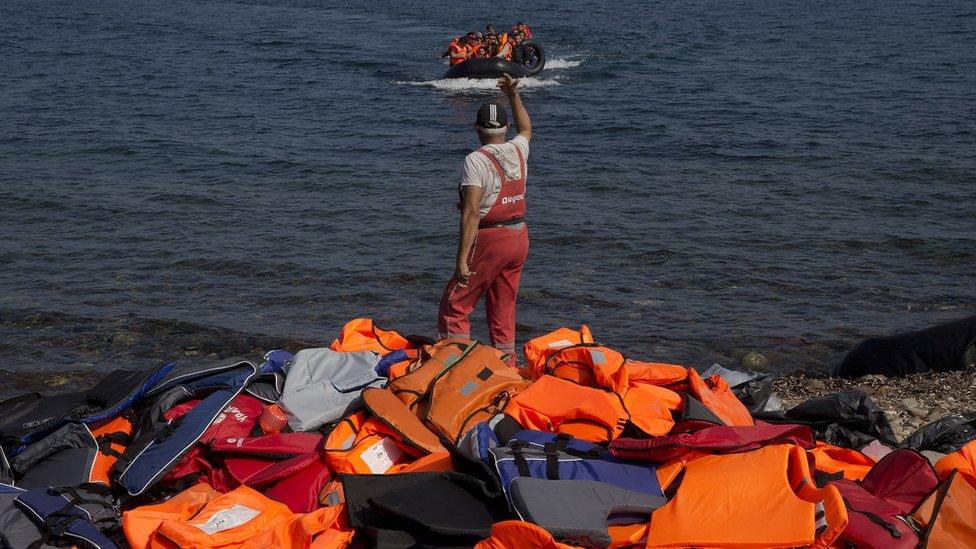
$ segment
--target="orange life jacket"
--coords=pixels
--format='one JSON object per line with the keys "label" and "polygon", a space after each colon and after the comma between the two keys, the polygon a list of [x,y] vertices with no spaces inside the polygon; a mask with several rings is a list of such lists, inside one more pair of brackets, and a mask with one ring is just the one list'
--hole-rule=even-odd
{"label": "orange life jacket", "polygon": [[630,360],[625,361],[625,367],[628,371],[628,379],[631,384],[646,384],[663,387],[671,388],[676,391],[683,391],[687,389],[688,368],[678,365],[659,363],[653,363]]}
{"label": "orange life jacket", "polygon": [[513,396],[519,393],[529,383],[514,369],[509,367],[502,360],[504,353],[484,344],[469,340],[453,338],[443,340],[430,348],[430,358],[417,363],[405,374],[390,382],[386,389],[370,389],[363,392],[363,403],[375,416],[410,442],[431,452],[443,451],[439,441],[442,437],[457,443],[463,435],[481,421],[487,421],[500,412]]}
{"label": "orange life jacket", "polygon": [[427,453],[401,441],[399,435],[365,412],[358,412],[345,418],[337,424],[327,437],[325,447],[325,462],[333,473],[381,474],[391,472],[398,467],[411,462],[416,458]]}
{"label": "orange life jacket", "polygon": [[688,370],[688,378],[689,388],[692,394],[728,426],[749,426],[754,425],[754,421],[748,410],[734,394],[726,381],[717,374],[712,376],[707,380],[703,380],[693,368]]}
{"label": "orange life jacket", "polygon": [[312,547],[313,536],[332,529],[331,539],[346,541],[333,547],[343,547],[352,539],[353,531],[346,527],[344,506],[325,507],[306,514],[294,514],[284,505],[268,498],[248,487],[241,487],[222,495],[205,484],[198,484],[162,503],[135,508],[123,514],[123,529],[130,545],[135,549],[263,549],[269,547],[303,549]]}
{"label": "orange life jacket", "polygon": [[112,467],[125,450],[129,443],[134,430],[134,425],[125,415],[121,415],[92,426],[91,431],[99,446],[90,475],[90,481],[110,485],[111,483],[109,472]]}
{"label": "orange life jacket", "polygon": [[954,470],[958,471],[959,476],[966,480],[971,485],[976,489],[976,439],[964,445],[961,449],[946,456],[939,460],[935,465],[936,472],[941,479],[947,479]]}
{"label": "orange life jacket", "polygon": [[628,387],[628,373],[624,366],[624,357],[618,352],[612,349],[592,343],[582,343],[555,350],[551,352],[545,362],[544,373],[590,387],[602,388],[613,391],[619,394],[624,394]]}
{"label": "orange life jacket", "polygon": [[543,371],[550,375],[571,381],[580,385],[611,391],[621,398],[631,422],[638,428],[652,436],[667,434],[674,425],[671,409],[680,406],[681,396],[667,389],[640,384],[631,384],[623,355],[615,350],[592,343],[582,343],[553,350],[547,356]]}
{"label": "orange life jacket", "polygon": [[326,439],[325,460],[330,469],[335,473],[372,474],[389,474],[425,470],[442,471],[451,469],[449,454],[442,452],[430,454],[402,441],[400,435],[366,412],[358,412],[343,419],[333,430]]}
{"label": "orange life jacket", "polygon": [[953,471],[925,501],[910,516],[924,531],[920,547],[933,549],[965,547],[976,547],[976,488],[972,487],[958,472]]}
{"label": "orange life jacket", "polygon": [[621,434],[629,419],[628,413],[620,396],[613,392],[584,386],[554,376],[544,375],[514,397],[505,409],[505,413],[510,416],[525,429],[530,429],[569,434],[580,439],[599,443],[612,441]]}
{"label": "orange life jacket", "polygon": [[523,349],[526,359],[526,369],[529,373],[530,378],[535,379],[545,374],[545,362],[552,353],[563,348],[582,343],[593,343],[594,341],[589,329],[586,325],[582,325],[578,330],[567,328],[560,328],[547,334],[532,339],[524,344]]}
{"label": "orange life jacket", "polygon": [[[470,55],[468,47],[456,41],[451,43],[448,50],[451,55],[450,62],[451,65],[455,65],[464,62]],[[463,57],[453,57],[453,55],[463,55]]]}
{"label": "orange life jacket", "polygon": [[[646,547],[793,547],[800,546],[829,547],[845,528],[848,520],[846,509],[836,486],[817,488],[810,474],[807,455],[801,447],[793,445],[772,445],[754,451],[735,454],[702,456],[689,462],[684,466],[684,475],[673,499],[652,514]],[[822,502],[826,515],[826,529],[817,536],[816,504]]]}
{"label": "orange life jacket", "polygon": [[633,425],[648,435],[657,436],[668,434],[674,426],[673,412],[681,409],[682,396],[668,389],[651,385],[637,384],[630,386],[623,395],[624,404]]}
{"label": "orange life jacket", "polygon": [[816,470],[828,473],[842,473],[844,478],[851,480],[862,480],[876,463],[873,459],[856,450],[839,447],[818,441],[816,448],[807,451],[814,457]]}
{"label": "orange life jacket", "polygon": [[361,351],[373,351],[381,355],[397,350],[404,350],[415,357],[419,346],[394,330],[387,330],[377,327],[372,319],[364,318],[358,318],[348,322],[344,325],[338,338],[331,343],[330,349],[334,351],[350,352]]}
{"label": "orange life jacket", "polygon": [[494,523],[491,528],[491,536],[475,545],[474,549],[574,549],[577,547],[558,542],[544,529],[532,523],[515,520]]}
{"label": "orange life jacket", "polygon": [[402,373],[412,361],[416,360],[421,352],[421,345],[417,342],[417,338],[408,339],[396,331],[383,329],[376,326],[372,320],[367,318],[358,318],[348,322],[343,328],[339,336],[329,347],[334,351],[350,352],[361,351],[372,351],[384,356],[392,351],[401,350],[406,353],[407,358],[390,366],[387,377],[393,379]]}

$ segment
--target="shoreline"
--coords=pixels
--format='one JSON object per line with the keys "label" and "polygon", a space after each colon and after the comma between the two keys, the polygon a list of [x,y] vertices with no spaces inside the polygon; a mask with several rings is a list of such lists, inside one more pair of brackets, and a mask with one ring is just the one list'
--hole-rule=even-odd
{"label": "shoreline", "polygon": [[[839,378],[813,371],[795,370],[779,373],[766,372],[736,365],[742,371],[770,376],[773,383],[773,393],[782,403],[783,409],[787,410],[808,399],[852,389],[862,391],[872,398],[888,419],[899,442],[903,441],[918,428],[952,414],[976,412],[976,370],[921,373],[899,378],[879,375],[869,375],[859,378]],[[0,373],[0,399],[7,399],[23,393],[36,392],[51,394],[85,389],[92,386],[107,375],[107,371],[72,369],[60,372],[48,371],[30,371],[2,369]],[[190,352],[184,357],[193,357]],[[218,358],[212,355],[206,358]]]}

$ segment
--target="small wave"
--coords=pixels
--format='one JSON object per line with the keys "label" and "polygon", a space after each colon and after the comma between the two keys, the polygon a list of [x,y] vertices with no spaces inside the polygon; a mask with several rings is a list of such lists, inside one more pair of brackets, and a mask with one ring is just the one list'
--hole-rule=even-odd
{"label": "small wave", "polygon": [[555,58],[546,61],[545,70],[554,70],[572,68],[582,65],[584,59],[559,58]]}
{"label": "small wave", "polygon": [[[497,80],[488,78],[484,79],[460,78],[443,79],[424,81],[397,81],[396,84],[401,85],[408,85],[428,87],[444,91],[453,92],[465,92],[497,89]],[[521,79],[520,84],[521,88],[538,88],[559,85],[558,80],[554,78],[550,79],[530,77]]]}

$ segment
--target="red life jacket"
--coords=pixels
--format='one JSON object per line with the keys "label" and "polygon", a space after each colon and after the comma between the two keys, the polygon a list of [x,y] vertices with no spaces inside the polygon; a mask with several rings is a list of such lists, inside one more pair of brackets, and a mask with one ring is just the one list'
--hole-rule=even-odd
{"label": "red life jacket", "polygon": [[477,151],[487,157],[494,167],[501,182],[501,187],[495,202],[479,223],[479,228],[484,228],[496,225],[512,224],[523,220],[526,212],[525,194],[526,172],[526,163],[520,149],[515,146],[519,161],[520,177],[516,179],[509,179],[499,160],[486,148],[482,148]]}

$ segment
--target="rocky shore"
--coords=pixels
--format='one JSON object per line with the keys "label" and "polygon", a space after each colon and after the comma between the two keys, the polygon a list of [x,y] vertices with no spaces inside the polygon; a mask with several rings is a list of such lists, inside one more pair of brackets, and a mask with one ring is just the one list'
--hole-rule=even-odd
{"label": "rocky shore", "polygon": [[976,370],[956,372],[932,372],[897,378],[873,375],[850,379],[830,377],[797,371],[777,376],[774,382],[774,393],[780,398],[787,409],[810,398],[851,389],[861,390],[870,396],[885,413],[899,441],[903,440],[918,428],[950,414],[976,411]]}
{"label": "rocky shore", "polygon": [[[784,409],[788,409],[808,399],[852,389],[865,392],[884,410],[898,440],[903,440],[918,428],[948,415],[958,413],[976,412],[976,369],[957,372],[932,372],[897,378],[873,375],[850,379],[833,377],[799,370],[776,375],[773,384],[773,393],[781,400]],[[103,376],[104,372],[78,370],[74,371],[50,372],[10,371],[0,370],[0,398],[7,398],[23,392],[53,393],[70,390],[79,390],[93,385]]]}

